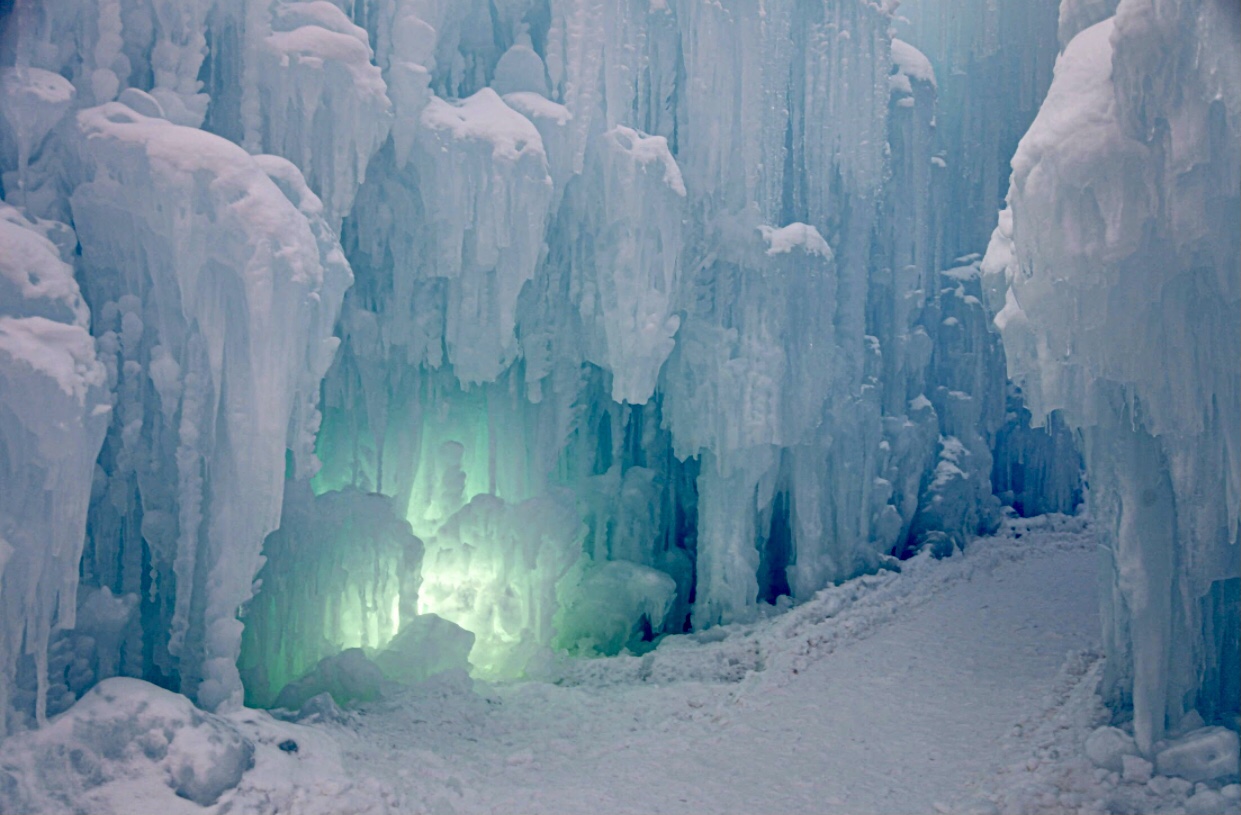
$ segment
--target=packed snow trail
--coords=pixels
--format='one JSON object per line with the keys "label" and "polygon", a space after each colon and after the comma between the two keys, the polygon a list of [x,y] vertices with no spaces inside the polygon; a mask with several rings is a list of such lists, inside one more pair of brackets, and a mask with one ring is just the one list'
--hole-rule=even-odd
{"label": "packed snow trail", "polygon": [[562,664],[559,683],[530,682],[501,686],[475,685],[476,694],[431,684],[396,700],[363,708],[341,740],[352,770],[402,787],[388,803],[401,810],[430,808],[466,812],[929,812],[987,804],[1001,768],[1026,757],[1016,724],[1047,706],[1067,653],[1095,647],[1098,636],[1095,540],[1078,519],[1015,523],[1001,536],[977,541],[968,553],[941,562],[922,557],[904,564],[903,574],[883,573],[836,586],[783,616],[669,641],[651,655]]}

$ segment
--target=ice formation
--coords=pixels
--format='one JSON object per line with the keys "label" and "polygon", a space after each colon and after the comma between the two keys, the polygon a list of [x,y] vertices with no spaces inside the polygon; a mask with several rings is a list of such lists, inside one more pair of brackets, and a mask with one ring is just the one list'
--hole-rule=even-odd
{"label": "ice formation", "polygon": [[[1046,374],[1015,304],[999,314],[1015,386],[988,305],[1048,298],[1041,330],[1055,336],[1073,309],[1037,276],[996,283],[998,271],[1031,258],[1020,195],[1042,195],[1032,230],[1058,224],[1057,184],[1022,185],[1055,152],[1060,100],[1101,86],[1053,90],[1017,156],[1012,210],[983,263],[1008,159],[1040,107],[1060,38],[1112,14],[1106,3],[946,4],[829,0],[462,0],[103,2],[17,0],[0,34],[0,474],[0,698],[9,732],[64,708],[108,676],[143,677],[223,713],[242,704],[323,707],[322,691],[343,697],[466,667],[489,678],[538,674],[553,648],[584,654],[640,651],[661,635],[740,621],[926,548],[945,555],[997,526],[1003,500],[1025,512],[1072,511],[1083,494],[1073,428],[1096,426],[1078,377]],[[1158,418],[1130,453],[1145,462],[1172,426],[1195,432],[1178,478],[1229,477],[1230,515],[1177,516],[1194,541],[1221,523],[1236,537],[1236,382],[1220,350],[1175,363],[1178,378],[1130,384],[1124,355],[1148,347],[1192,349],[1191,335],[1226,345],[1237,282],[1225,274],[1222,211],[1203,195],[1232,195],[1236,168],[1193,175],[1172,215],[1190,285],[1218,287],[1216,322],[1192,335],[1183,320],[1125,348],[1090,334],[1126,402]],[[1177,101],[1176,155],[1126,145],[1114,160],[1167,174],[1232,149],[1236,116],[1223,57],[1200,57],[1201,104]],[[1140,235],[1122,170],[1100,161],[1098,175],[1071,179],[1106,193],[1116,247]],[[1132,45],[1117,48],[1117,88],[1136,95],[1155,58],[1135,23]],[[1050,258],[1088,281],[1121,271],[1123,256],[1088,246]],[[1147,105],[1109,110],[1093,127],[1141,134],[1158,94]],[[1194,555],[1176,573],[1196,603],[1222,566]],[[1214,36],[1209,12],[1183,3],[1201,38]],[[1175,62],[1156,89],[1174,88],[1191,63]],[[1235,584],[1221,585],[1208,602],[1235,606]],[[1188,631],[1218,617],[1184,606]],[[1197,667],[1223,665],[1199,637]],[[1137,304],[1160,287],[1114,288]],[[1039,271],[1061,238],[1039,237]],[[1220,396],[1215,415],[1200,412],[1206,392]],[[1115,616],[1118,654],[1131,618]],[[1098,495],[1116,496],[1100,468]]]}
{"label": "ice formation", "polygon": [[1241,98],[1234,79],[1241,68],[1238,10],[1224,4],[1185,2],[1153,4],[1121,0],[1110,17],[1096,4],[1064,4],[1060,32],[1073,34],[1058,60],[1048,96],[1013,157],[1011,188],[984,263],[1013,378],[1021,385],[1035,418],[1057,409],[1083,436],[1093,512],[1109,535],[1104,631],[1109,654],[1107,691],[1118,706],[1132,704],[1138,749],[1151,758],[1166,730],[1189,714],[1235,726],[1239,695],[1237,631],[1241,543],[1241,378],[1236,367],[1241,344],[1241,232],[1237,225],[1241,209]]}

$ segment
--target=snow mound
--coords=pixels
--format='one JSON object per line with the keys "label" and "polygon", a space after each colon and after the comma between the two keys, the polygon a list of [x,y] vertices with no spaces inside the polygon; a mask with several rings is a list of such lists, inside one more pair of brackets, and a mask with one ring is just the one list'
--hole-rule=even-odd
{"label": "snow mound", "polygon": [[[133,791],[139,800],[152,795],[151,787],[162,783],[177,796],[202,806],[213,805],[225,791],[235,788],[254,762],[255,744],[226,719],[197,709],[187,698],[132,678],[111,678],[94,687],[67,712],[53,719],[45,729],[16,736],[4,745],[5,778],[0,779],[0,788],[7,788],[5,810],[58,811],[83,803],[95,811],[105,811],[110,792]],[[10,768],[21,770],[15,776]]]}

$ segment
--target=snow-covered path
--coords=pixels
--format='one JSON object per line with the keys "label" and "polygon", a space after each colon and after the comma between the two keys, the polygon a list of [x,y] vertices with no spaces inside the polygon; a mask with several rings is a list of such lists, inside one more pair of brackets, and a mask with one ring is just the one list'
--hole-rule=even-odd
{"label": "snow-covered path", "polygon": [[1075,518],[1051,522],[1019,523],[997,538],[978,541],[966,555],[939,562],[921,559],[906,563],[902,574],[883,573],[835,587],[783,616],[670,641],[648,656],[578,662],[562,666],[559,684],[536,682],[494,687],[476,684],[474,695],[444,683],[365,709],[340,736],[351,771],[398,786],[388,803],[398,808],[474,812],[926,812],[985,803],[1003,768],[1030,754],[1016,726],[1054,704],[1053,687],[1068,652],[1092,648],[1098,637],[1095,540]]}

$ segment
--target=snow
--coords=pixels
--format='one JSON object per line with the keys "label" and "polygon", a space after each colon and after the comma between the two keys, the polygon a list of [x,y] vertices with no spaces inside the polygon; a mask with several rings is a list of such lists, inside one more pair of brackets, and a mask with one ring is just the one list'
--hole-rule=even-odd
{"label": "snow", "polygon": [[545,158],[545,153],[537,130],[527,119],[514,113],[494,90],[483,89],[474,95],[455,104],[437,98],[431,100],[423,112],[422,124],[431,131],[444,131],[455,139],[483,141],[491,146],[493,159],[514,162],[527,155]]}
{"label": "snow", "polygon": [[765,226],[759,226],[760,233],[770,246],[767,251],[768,256],[789,253],[795,248],[799,248],[808,253],[816,254],[830,260],[833,256],[830,248],[815,227],[802,223],[793,223],[780,228]]}
{"label": "snow", "polygon": [[[967,553],[936,561],[925,554],[889,570],[826,589],[805,604],[756,622],[664,639],[653,652],[600,659],[560,658],[544,680],[490,685],[448,673],[371,702],[291,724],[251,710],[223,717],[194,713],[176,695],[130,680],[109,680],[43,731],[8,741],[0,751],[9,770],[21,768],[18,801],[68,801],[102,810],[201,812],[291,807],[305,812],[513,811],[830,812],[1031,811],[1197,811],[1209,801],[1229,808],[1238,802],[1235,779],[1196,784],[1176,775],[1140,779],[1145,766],[1130,759],[1129,779],[1092,769],[1086,742],[1108,718],[1097,692],[1102,668],[1095,617],[1097,536],[1081,519],[1051,516],[1008,524],[1001,536],[979,540]],[[43,774],[30,763],[84,737],[81,722],[100,722],[100,734],[126,727],[128,749],[100,757],[98,775]],[[226,787],[206,810],[177,797],[166,765],[186,760],[178,750],[211,731],[223,737],[209,751],[194,753],[195,778],[218,778],[205,795]],[[254,766],[236,779],[230,745],[250,745]],[[150,758],[139,747],[167,732],[167,754]],[[140,699],[147,707],[136,718],[127,711]],[[111,708],[96,703],[105,692],[117,700]],[[279,749],[290,738],[298,751]]]}
{"label": "snow", "polygon": [[103,371],[96,361],[94,345],[89,336],[79,326],[67,325],[40,316],[17,318],[0,316],[0,351],[8,356],[11,364],[23,364],[54,381],[65,395],[84,406],[89,390],[104,385]]}
{"label": "snow", "polygon": [[[934,69],[929,59],[915,47],[907,42],[894,37],[891,44],[892,60],[898,70],[900,75],[906,77],[906,87],[911,79],[929,83],[933,87],[937,87]],[[912,93],[912,89],[908,88],[905,92]]]}

